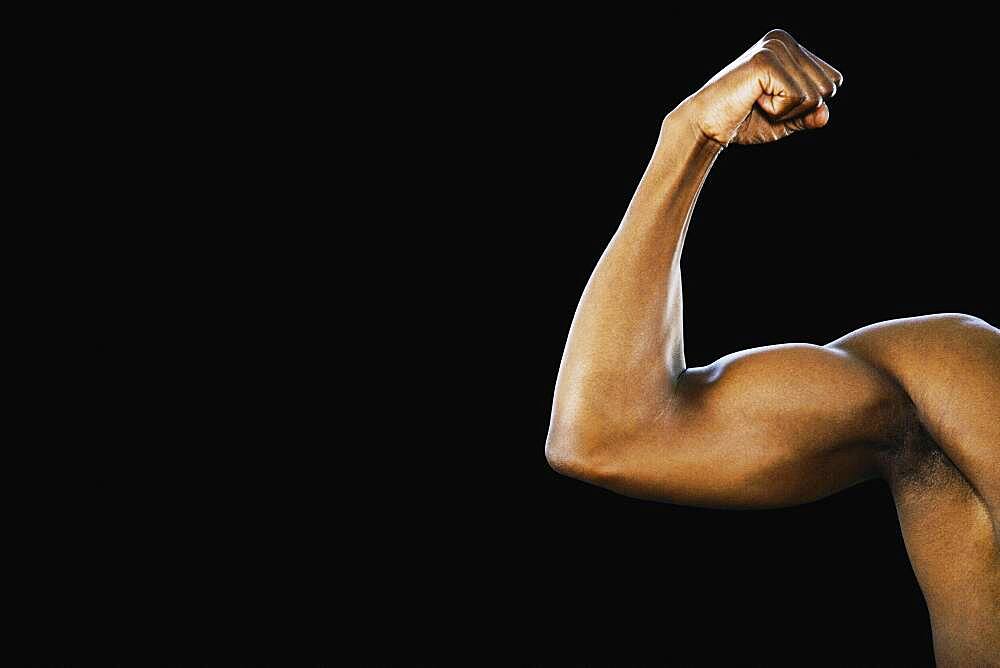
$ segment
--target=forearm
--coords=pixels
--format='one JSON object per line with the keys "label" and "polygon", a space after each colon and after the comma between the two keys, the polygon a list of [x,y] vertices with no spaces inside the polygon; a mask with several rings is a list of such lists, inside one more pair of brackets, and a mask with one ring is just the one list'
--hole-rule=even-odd
{"label": "forearm", "polygon": [[655,151],[620,225],[587,284],[571,327],[557,383],[550,436],[563,430],[620,431],[638,425],[656,413],[672,391],[674,381],[684,368],[680,259],[685,235],[698,194],[722,145],[705,137],[690,120],[690,106],[682,105],[665,118]]}
{"label": "forearm", "polygon": [[840,72],[807,51],[783,30],[772,30],[668,115],[652,158],[620,226],[591,276],[574,318],[561,365],[546,448],[547,459],[556,470],[627,494],[684,503],[741,505],[784,502],[826,489],[827,482],[856,480],[870,469],[862,452],[844,445],[872,443],[864,418],[885,403],[886,388],[855,367],[847,356],[816,346],[776,346],[727,356],[711,366],[685,370],[680,260],[689,221],[703,182],[723,145],[768,143],[802,130],[820,129],[830,120],[826,102],[844,81]]}

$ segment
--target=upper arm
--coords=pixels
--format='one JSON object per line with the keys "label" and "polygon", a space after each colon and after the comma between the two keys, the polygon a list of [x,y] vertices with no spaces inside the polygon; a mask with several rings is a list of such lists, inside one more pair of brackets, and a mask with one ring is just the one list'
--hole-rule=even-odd
{"label": "upper arm", "polygon": [[893,383],[858,358],[838,348],[801,344],[789,344],[749,350],[724,357],[712,365],[686,370],[654,418],[636,426],[620,444],[628,446],[608,448],[602,464],[596,467],[597,483],[626,494],[684,504],[718,507],[763,507],[789,505],[817,499],[877,474],[878,446],[885,438],[899,394]]}

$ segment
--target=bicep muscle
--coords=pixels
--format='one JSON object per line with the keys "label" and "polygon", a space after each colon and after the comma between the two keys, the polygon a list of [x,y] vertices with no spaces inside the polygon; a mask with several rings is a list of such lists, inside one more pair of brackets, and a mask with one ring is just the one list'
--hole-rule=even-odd
{"label": "bicep muscle", "polygon": [[898,395],[891,382],[857,358],[837,349],[805,344],[790,344],[750,350],[730,355],[707,367],[691,368],[681,375],[674,395],[655,421],[636,433],[629,448],[624,450],[616,478],[609,486],[632,495],[677,503],[715,507],[768,507],[798,504],[820,498],[875,475],[877,444],[887,431]]}

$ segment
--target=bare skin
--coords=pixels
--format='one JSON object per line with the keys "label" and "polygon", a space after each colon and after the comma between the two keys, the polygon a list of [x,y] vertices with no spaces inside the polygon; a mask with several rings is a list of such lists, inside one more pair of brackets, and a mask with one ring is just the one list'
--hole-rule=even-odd
{"label": "bare skin", "polygon": [[840,73],[779,30],[768,34],[665,118],[654,154],[621,223],[587,285],[573,321],[557,382],[545,455],[557,471],[627,495],[673,503],[722,508],[766,508],[806,503],[875,477],[886,479],[894,497],[908,553],[930,609],[937,663],[1000,667],[1000,330],[977,318],[962,314],[942,314],[882,322],[854,332],[825,345],[785,344],[737,352],[704,367],[687,367],[684,354],[680,259],[686,232],[699,191],[716,157],[729,144],[766,143],[802,130],[821,129],[830,119],[827,101],[844,81]]}

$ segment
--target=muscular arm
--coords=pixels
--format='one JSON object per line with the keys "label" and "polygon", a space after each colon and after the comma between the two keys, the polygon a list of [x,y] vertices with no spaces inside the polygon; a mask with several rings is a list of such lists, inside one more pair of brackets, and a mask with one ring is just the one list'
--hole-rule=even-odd
{"label": "muscular arm", "polygon": [[687,369],[684,354],[680,259],[687,227],[701,186],[724,144],[768,142],[799,130],[823,127],[830,115],[824,102],[842,81],[838,72],[802,49],[786,33],[772,32],[666,117],[651,160],[622,221],[586,287],[572,325],[559,374],[546,450],[550,462],[557,470],[630,495],[695,505],[744,507],[782,505],[814,499],[878,473],[877,445],[885,440],[899,391],[888,379],[841,348],[794,344],[749,350],[726,357],[707,367]]}

